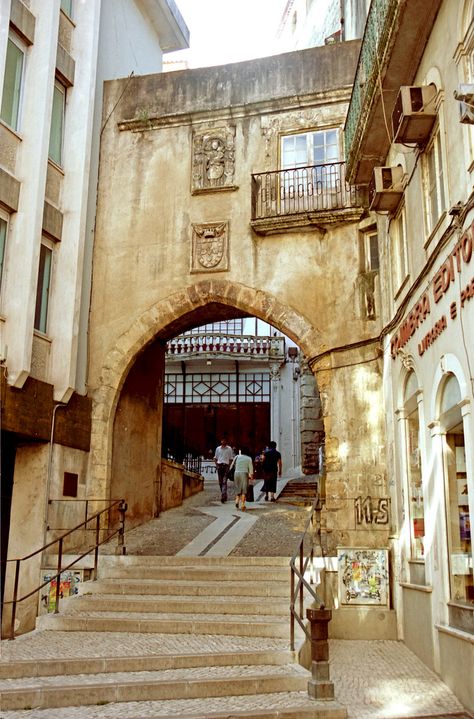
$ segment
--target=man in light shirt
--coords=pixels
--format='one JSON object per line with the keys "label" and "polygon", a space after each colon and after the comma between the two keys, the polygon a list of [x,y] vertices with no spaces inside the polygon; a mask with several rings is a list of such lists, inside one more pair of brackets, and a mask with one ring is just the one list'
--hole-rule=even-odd
{"label": "man in light shirt", "polygon": [[234,456],[234,453],[232,449],[227,443],[226,439],[222,438],[220,445],[215,449],[214,461],[216,465],[220,490],[221,492],[221,502],[224,503],[227,501],[227,472]]}

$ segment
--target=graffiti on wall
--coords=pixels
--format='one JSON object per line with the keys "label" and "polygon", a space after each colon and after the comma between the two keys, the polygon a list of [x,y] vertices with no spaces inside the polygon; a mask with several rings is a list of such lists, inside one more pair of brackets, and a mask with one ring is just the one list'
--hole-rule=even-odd
{"label": "graffiti on wall", "polygon": [[367,604],[371,605],[388,606],[389,599],[388,584],[389,573],[388,568],[388,552],[384,549],[338,548],[338,578],[339,600],[341,605],[355,604],[360,605]]}

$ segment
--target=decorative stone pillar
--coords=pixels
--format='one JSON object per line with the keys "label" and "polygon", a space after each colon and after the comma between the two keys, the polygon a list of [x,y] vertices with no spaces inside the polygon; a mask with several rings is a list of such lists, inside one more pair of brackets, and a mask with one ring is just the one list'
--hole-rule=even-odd
{"label": "decorative stone pillar", "polygon": [[324,429],[322,415],[321,404],[316,379],[306,362],[302,363],[301,379],[300,383],[301,401],[300,417],[301,421],[301,445],[302,469],[305,474],[316,474],[322,471],[320,459],[322,454],[321,450],[324,445]]}
{"label": "decorative stone pillar", "polygon": [[332,611],[325,609],[307,609],[306,615],[310,623],[311,631],[311,671],[312,677],[308,682],[308,694],[313,698],[319,700],[334,700],[334,686],[329,677],[329,655],[328,632],[328,624],[332,617]]}
{"label": "decorative stone pillar", "polygon": [[281,393],[280,389],[281,371],[281,363],[278,361],[273,361],[269,363],[269,367],[271,382],[271,411],[270,432],[271,436],[270,439],[272,439],[278,443],[280,438],[281,414]]}

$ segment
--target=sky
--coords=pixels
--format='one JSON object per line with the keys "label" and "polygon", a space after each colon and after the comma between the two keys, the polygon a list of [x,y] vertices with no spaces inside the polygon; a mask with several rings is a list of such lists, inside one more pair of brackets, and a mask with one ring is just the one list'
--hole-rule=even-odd
{"label": "sky", "polygon": [[190,49],[165,55],[165,61],[173,61],[186,58],[191,68],[236,62],[279,53],[283,50],[276,45],[275,35],[287,0],[176,0],[179,9],[190,31]]}

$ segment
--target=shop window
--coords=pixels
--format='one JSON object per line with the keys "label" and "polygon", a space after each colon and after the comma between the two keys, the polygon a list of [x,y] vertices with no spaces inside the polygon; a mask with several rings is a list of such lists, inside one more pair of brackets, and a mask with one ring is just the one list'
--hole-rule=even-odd
{"label": "shop window", "polygon": [[15,34],[11,33],[8,39],[1,109],[0,116],[3,121],[13,129],[17,130],[19,126],[20,108],[23,81],[25,58],[25,49],[19,38]]}
{"label": "shop window", "polygon": [[409,512],[411,547],[411,558],[415,560],[425,559],[425,538],[424,501],[422,483],[422,472],[420,454],[420,426],[417,396],[418,392],[418,383],[415,373],[411,372],[406,380],[404,406],[406,417],[407,488],[409,501]]}
{"label": "shop window", "polygon": [[474,604],[473,558],[472,553],[471,523],[466,465],[465,440],[461,411],[458,404],[461,398],[459,384],[454,375],[450,375],[444,388],[441,405],[441,421],[446,429],[445,444],[446,492],[447,500],[447,519],[449,558],[450,590],[451,600],[458,603]]}
{"label": "shop window", "polygon": [[34,325],[35,329],[46,334],[50,289],[52,262],[52,248],[47,245],[43,242],[41,246],[36,300],[35,317]]}
{"label": "shop window", "polygon": [[49,158],[59,165],[62,165],[63,140],[64,134],[64,124],[66,100],[66,88],[56,80],[54,88],[50,130],[49,149]]}
{"label": "shop window", "polygon": [[428,232],[431,233],[435,227],[446,207],[445,188],[445,176],[441,142],[441,134],[438,128],[430,144],[425,153],[424,161],[426,216],[427,216]]}

